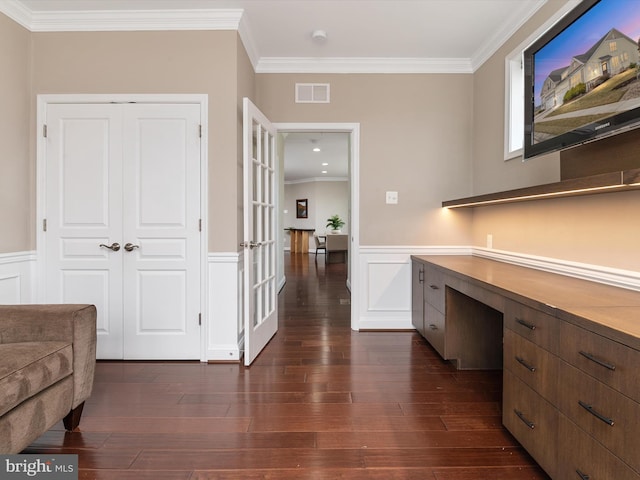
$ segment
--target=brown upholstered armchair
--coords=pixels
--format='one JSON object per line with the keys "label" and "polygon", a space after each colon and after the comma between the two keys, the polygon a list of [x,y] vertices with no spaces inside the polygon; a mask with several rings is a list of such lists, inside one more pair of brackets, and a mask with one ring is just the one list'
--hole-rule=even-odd
{"label": "brown upholstered armchair", "polygon": [[0,453],[7,454],[18,453],[62,419],[67,430],[73,430],[78,426],[85,400],[91,395],[96,361],[96,308],[92,305],[0,305]]}

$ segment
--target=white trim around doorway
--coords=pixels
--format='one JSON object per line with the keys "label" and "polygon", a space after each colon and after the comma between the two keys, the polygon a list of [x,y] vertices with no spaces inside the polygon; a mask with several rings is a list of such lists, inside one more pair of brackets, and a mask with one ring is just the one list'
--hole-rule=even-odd
{"label": "white trim around doorway", "polygon": [[356,331],[360,329],[360,323],[359,298],[361,286],[358,267],[360,254],[359,249],[359,164],[360,142],[360,123],[273,123],[279,133],[284,132],[317,132],[340,133],[349,133],[351,137],[350,148],[350,166],[349,170],[351,218],[350,222],[351,247],[348,260],[349,277],[349,288],[351,292],[351,328]]}

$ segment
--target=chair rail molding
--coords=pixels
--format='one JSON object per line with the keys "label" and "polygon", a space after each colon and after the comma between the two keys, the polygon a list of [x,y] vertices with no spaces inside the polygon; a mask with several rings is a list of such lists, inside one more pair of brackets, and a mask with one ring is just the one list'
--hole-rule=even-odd
{"label": "chair rail molding", "polygon": [[589,264],[554,258],[533,255],[515,252],[476,247],[472,249],[472,255],[512,264],[564,275],[623,288],[640,291],[640,272],[613,268],[599,265]]}

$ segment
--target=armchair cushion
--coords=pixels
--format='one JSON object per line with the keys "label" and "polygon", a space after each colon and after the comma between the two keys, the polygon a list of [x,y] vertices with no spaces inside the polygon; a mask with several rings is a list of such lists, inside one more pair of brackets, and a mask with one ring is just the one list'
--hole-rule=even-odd
{"label": "armchair cushion", "polygon": [[4,414],[22,402],[52,385],[72,373],[72,367],[73,353],[71,344],[63,342],[21,342],[23,343],[0,344],[0,390],[3,394],[0,398],[0,416]]}

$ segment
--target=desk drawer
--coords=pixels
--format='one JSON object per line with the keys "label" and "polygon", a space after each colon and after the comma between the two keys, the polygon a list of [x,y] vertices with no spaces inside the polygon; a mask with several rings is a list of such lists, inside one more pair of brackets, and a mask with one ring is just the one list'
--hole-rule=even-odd
{"label": "desk drawer", "polygon": [[558,349],[559,325],[558,319],[552,316],[513,301],[507,301],[505,306],[504,321],[504,325],[530,341],[553,353],[557,353]]}
{"label": "desk drawer", "polygon": [[429,266],[425,266],[425,272],[424,289],[426,301],[436,309],[442,313],[445,313],[445,276],[444,272]]}
{"label": "desk drawer", "polygon": [[547,473],[554,478],[557,466],[557,429],[558,411],[550,404],[507,370],[503,371],[503,423],[506,427]]}
{"label": "desk drawer", "polygon": [[431,345],[436,349],[443,359],[446,359],[445,352],[445,315],[439,311],[430,304],[425,302],[424,336]]}
{"label": "desk drawer", "polygon": [[588,373],[602,382],[621,392],[640,403],[640,381],[638,381],[638,372],[640,372],[640,352],[638,351],[567,322],[561,322],[560,339],[563,348],[559,355],[568,362],[583,371]]}
{"label": "desk drawer", "polygon": [[559,372],[561,383],[558,402],[558,408],[575,423],[636,470],[640,472],[640,434],[640,404],[634,401],[572,366],[561,361]]}
{"label": "desk drawer", "polygon": [[558,358],[535,344],[527,340],[509,329],[504,329],[504,368],[509,370],[534,390],[553,404],[557,402],[558,378]]}
{"label": "desk drawer", "polygon": [[563,415],[559,415],[559,446],[558,479],[573,479],[580,480],[580,478],[595,480],[640,480],[640,475],[602,446]]}

